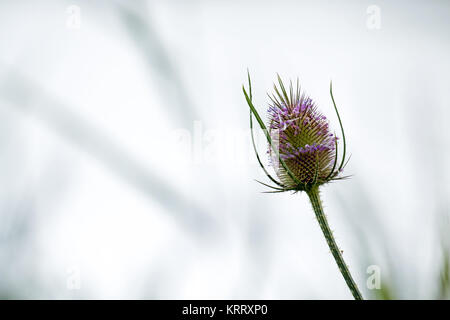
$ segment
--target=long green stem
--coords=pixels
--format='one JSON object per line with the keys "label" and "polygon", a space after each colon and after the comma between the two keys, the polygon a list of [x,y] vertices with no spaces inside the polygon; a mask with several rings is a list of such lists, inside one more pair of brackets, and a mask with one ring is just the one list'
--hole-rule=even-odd
{"label": "long green stem", "polygon": [[314,210],[315,214],[321,228],[331,251],[341,273],[345,280],[353,296],[357,300],[364,300],[355,282],[352,277],[340,251],[337,245],[324,213],[319,193],[318,187],[315,187],[307,192]]}

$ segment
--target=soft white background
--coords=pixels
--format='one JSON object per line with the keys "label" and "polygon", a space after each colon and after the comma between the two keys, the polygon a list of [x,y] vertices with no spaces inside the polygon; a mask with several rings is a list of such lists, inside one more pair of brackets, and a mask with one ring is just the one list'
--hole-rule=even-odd
{"label": "soft white background", "polygon": [[[1,1],[0,6],[0,298],[40,298],[301,299],[348,299],[352,298],[336,266],[304,194],[263,194],[267,189],[252,179],[266,180],[251,151],[247,107],[241,89],[248,67],[252,75],[254,100],[261,113],[267,109],[267,97],[277,72],[286,79],[299,77],[303,88],[330,119],[332,128],[339,129],[328,92],[329,80],[333,80],[335,97],[341,113],[352,158],[345,170],[353,179],[325,186],[322,193],[329,220],[354,276],[366,298],[377,297],[377,292],[366,288],[367,266],[379,265],[384,286],[391,288],[396,298],[437,298],[443,243],[448,245],[449,142],[450,64],[450,3],[444,1],[53,1]],[[380,10],[380,29],[370,28],[368,8],[375,4]],[[74,28],[72,4],[81,9],[79,28]],[[260,143],[261,156],[265,158],[264,143]]]}

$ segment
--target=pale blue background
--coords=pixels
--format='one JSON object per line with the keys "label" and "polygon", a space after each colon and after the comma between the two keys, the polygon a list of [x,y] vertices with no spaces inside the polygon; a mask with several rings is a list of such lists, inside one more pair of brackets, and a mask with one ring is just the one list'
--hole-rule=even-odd
{"label": "pale blue background", "polygon": [[[381,297],[380,291],[366,289],[367,266],[379,265],[384,288],[395,298],[448,298],[440,278],[445,249],[450,247],[448,214],[449,162],[450,2],[444,1],[25,1],[0,1],[0,298],[41,298],[300,299],[348,299],[352,298],[330,254],[305,195],[269,194],[252,179],[265,179],[251,151],[248,127],[248,109],[241,90],[248,66],[253,78],[255,104],[262,113],[267,109],[267,95],[278,71],[285,79],[299,77],[302,85],[331,121],[331,127],[339,130],[328,92],[329,81],[333,79],[335,96],[345,126],[351,160],[345,172],[353,178],[323,188],[324,207],[351,270],[366,298]],[[373,4],[380,8],[380,29],[371,29],[367,8]],[[71,4],[81,8],[79,29],[74,28]]]}

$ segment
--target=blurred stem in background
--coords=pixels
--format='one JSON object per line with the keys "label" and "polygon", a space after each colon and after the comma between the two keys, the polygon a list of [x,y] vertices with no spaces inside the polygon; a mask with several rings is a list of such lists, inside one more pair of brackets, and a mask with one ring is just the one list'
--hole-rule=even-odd
{"label": "blurred stem in background", "polygon": [[8,82],[0,83],[0,95],[10,106],[22,111],[24,115],[33,114],[37,119],[45,124],[57,134],[63,137],[70,143],[79,147],[81,151],[88,153],[117,176],[145,195],[149,199],[159,203],[175,218],[174,222],[190,233],[195,241],[203,242],[205,237],[210,239],[219,232],[219,227],[213,216],[199,204],[190,199],[158,173],[128,154],[120,145],[105,133],[88,122],[85,118],[70,110],[75,108],[67,107],[65,103],[55,98],[36,82],[24,76],[17,70],[11,70],[8,74]]}
{"label": "blurred stem in background", "polygon": [[439,293],[438,298],[441,299],[446,299],[450,298],[450,257],[448,248],[446,248],[443,244],[442,247],[443,255],[442,259],[443,258],[440,275],[440,280]]}
{"label": "blurred stem in background", "polygon": [[449,225],[450,227],[448,212],[448,206],[444,205],[438,209],[438,220],[440,224],[440,236],[441,244],[440,249],[441,258],[440,256],[441,261],[439,273],[439,284],[438,288],[437,299],[450,299],[450,244],[448,235]]}

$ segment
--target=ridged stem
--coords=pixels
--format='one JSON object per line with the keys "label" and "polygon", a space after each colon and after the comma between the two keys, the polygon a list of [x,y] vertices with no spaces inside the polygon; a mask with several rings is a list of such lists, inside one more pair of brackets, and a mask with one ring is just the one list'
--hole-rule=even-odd
{"label": "ridged stem", "polygon": [[315,187],[310,190],[307,193],[309,197],[317,219],[333,256],[343,277],[347,284],[355,300],[364,300],[356,284],[351,275],[349,270],[337,245],[324,213],[319,193],[318,187]]}

